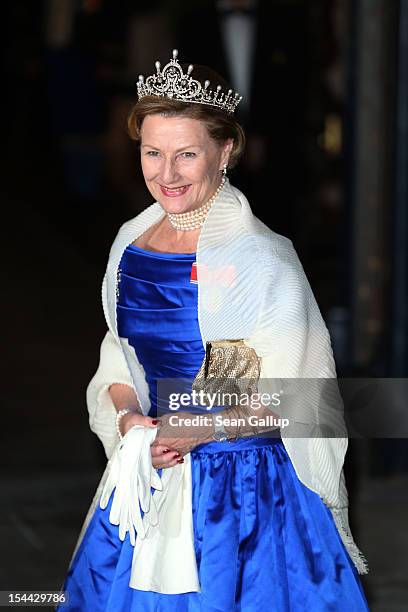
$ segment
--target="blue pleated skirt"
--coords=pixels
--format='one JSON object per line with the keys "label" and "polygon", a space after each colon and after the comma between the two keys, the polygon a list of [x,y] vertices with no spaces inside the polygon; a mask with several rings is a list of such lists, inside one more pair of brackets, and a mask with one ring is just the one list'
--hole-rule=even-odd
{"label": "blue pleated skirt", "polygon": [[[254,612],[259,609],[275,612],[356,612],[369,610],[358,574],[341,540],[330,512],[319,496],[300,483],[280,438],[252,438],[232,442],[213,442],[201,445],[192,451],[192,501],[195,548],[201,591],[170,595],[136,590],[129,587],[133,550],[128,534],[123,542],[119,539],[117,526],[110,524],[109,515],[112,497],[104,511],[98,505],[67,575],[63,589],[68,592],[69,603],[57,609],[72,611],[113,612]],[[173,568],[176,573],[184,571],[181,566]]]}

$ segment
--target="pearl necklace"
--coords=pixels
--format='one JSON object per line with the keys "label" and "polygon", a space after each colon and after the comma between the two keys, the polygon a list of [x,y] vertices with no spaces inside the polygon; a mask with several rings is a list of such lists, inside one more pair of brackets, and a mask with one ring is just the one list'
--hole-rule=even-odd
{"label": "pearl necklace", "polygon": [[224,186],[226,180],[224,175],[219,186],[214,194],[207,202],[197,209],[183,213],[166,213],[171,224],[175,229],[185,231],[193,230],[201,227],[211,206]]}

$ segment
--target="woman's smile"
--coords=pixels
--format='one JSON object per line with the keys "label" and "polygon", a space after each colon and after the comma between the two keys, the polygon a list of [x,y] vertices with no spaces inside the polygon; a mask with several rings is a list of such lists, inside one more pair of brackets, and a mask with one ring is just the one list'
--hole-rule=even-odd
{"label": "woman's smile", "polygon": [[176,197],[180,197],[186,194],[190,188],[191,184],[187,185],[186,185],[178,187],[172,187],[172,188],[162,185],[160,185],[160,187],[161,191],[164,196],[173,198]]}

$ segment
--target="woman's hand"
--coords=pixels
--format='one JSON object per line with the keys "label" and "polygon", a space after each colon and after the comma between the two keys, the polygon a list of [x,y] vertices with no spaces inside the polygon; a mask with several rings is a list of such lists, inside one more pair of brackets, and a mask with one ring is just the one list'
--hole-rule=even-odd
{"label": "woman's hand", "polygon": [[147,427],[157,428],[160,420],[147,416],[145,416],[139,412],[132,409],[132,411],[126,414],[120,418],[119,425],[119,429],[123,437],[133,426],[137,425]]}
{"label": "woman's hand", "polygon": [[[143,415],[134,389],[125,384],[117,383],[113,383],[109,388],[109,393],[116,410],[118,411],[124,408],[131,408],[132,412],[126,414],[120,419],[119,426],[120,431],[123,437],[134,425],[149,427],[157,427],[159,420]],[[166,445],[157,445],[153,448],[151,445],[152,464],[154,468],[166,468],[175,466],[181,457],[177,450]]]}
{"label": "woman's hand", "polygon": [[188,454],[192,449],[201,444],[213,440],[212,436],[214,429],[211,415],[205,414],[201,420],[199,425],[192,425],[188,423],[188,420],[199,415],[182,411],[181,413],[168,413],[160,417],[160,422],[159,431],[152,445],[152,449],[155,447],[162,447],[176,449],[182,456]]}
{"label": "woman's hand", "polygon": [[[174,467],[181,458],[180,453],[175,449],[163,444],[156,444],[151,446],[152,464],[155,469]],[[133,426],[137,425],[147,427],[157,427],[161,420],[146,416],[143,415],[138,412],[130,412],[121,417],[119,427],[123,437]]]}

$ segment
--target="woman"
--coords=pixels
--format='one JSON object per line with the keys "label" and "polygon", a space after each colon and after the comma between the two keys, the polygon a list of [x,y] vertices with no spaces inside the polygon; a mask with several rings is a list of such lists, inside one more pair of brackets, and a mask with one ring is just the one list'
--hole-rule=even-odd
{"label": "woman", "polygon": [[[156,74],[138,82],[139,99],[129,117],[130,135],[140,142],[142,171],[148,188],[156,202],[122,227],[112,247],[103,286],[103,305],[109,329],[102,343],[100,365],[88,388],[87,397],[91,428],[101,438],[109,461],[81,532],[63,588],[70,598],[63,610],[151,611],[155,610],[202,611],[256,610],[260,606],[276,611],[368,610],[358,573],[367,573],[366,561],[352,539],[347,520],[347,495],[342,467],[348,443],[336,388],[325,384],[336,376],[328,333],[291,241],[271,231],[253,215],[246,198],[225,179],[226,169],[235,166],[244,147],[244,133],[232,116],[240,97],[220,86],[212,90],[207,81],[215,76],[207,67],[181,67],[176,52],[163,69],[156,62]],[[215,413],[254,416],[254,407],[225,408],[221,405],[204,412],[208,418],[193,426],[184,419],[204,410],[189,403],[189,411],[157,414],[163,400],[156,381],[194,379],[203,361],[207,341],[243,339],[246,347],[255,351],[261,365],[258,389],[280,395],[284,382],[290,381],[287,405],[278,413],[289,417],[289,427],[247,419],[239,428],[235,419],[219,423]],[[133,489],[121,485],[120,475],[127,470],[144,478],[143,521],[159,513],[148,525],[129,511],[139,529],[135,537],[124,509]],[[141,457],[147,446],[150,461],[130,466],[136,446]],[[271,414],[271,407],[261,404],[257,417]]]}

